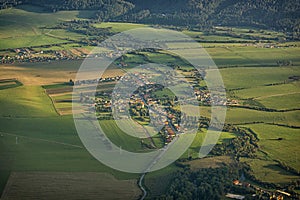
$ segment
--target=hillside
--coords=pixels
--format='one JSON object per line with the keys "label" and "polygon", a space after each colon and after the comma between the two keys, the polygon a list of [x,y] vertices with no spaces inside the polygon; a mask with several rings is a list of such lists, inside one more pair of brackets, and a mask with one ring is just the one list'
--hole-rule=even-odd
{"label": "hillside", "polygon": [[210,30],[211,26],[215,26],[219,25],[226,26],[247,26],[268,29],[274,29],[285,32],[289,32],[292,37],[299,39],[300,23],[300,1],[286,0],[264,0],[260,1],[256,0],[247,0],[243,1],[235,0],[142,0],[73,0],[65,0],[61,1],[57,0],[52,1],[48,0],[43,0],[39,1],[29,0],[18,1],[14,0],[0,0],[0,7],[4,8],[21,4],[31,4],[41,6],[46,10],[55,12],[59,10],[84,10],[89,9],[98,10],[93,17],[100,21],[121,21],[147,23],[178,26],[182,26],[195,28],[206,29]]}

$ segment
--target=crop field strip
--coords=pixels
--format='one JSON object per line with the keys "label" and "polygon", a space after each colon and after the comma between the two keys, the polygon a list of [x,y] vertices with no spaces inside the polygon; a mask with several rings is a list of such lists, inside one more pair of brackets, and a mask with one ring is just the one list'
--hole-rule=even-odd
{"label": "crop field strip", "polygon": [[[13,172],[11,174],[6,188],[2,195],[2,199],[16,199],[20,198],[25,199],[55,199],[59,196],[65,199],[125,199],[137,199],[141,193],[134,180],[123,180],[121,181],[116,179],[112,176],[104,173],[90,172],[18,172]],[[28,182],[32,182],[29,187]]]}

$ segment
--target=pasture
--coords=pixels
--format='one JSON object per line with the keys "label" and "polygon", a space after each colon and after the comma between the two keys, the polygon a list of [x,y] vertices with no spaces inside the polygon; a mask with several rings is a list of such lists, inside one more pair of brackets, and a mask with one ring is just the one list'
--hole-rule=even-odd
{"label": "pasture", "polygon": [[[259,122],[270,123],[280,124],[292,126],[300,126],[299,119],[299,114],[300,112],[298,110],[283,112],[270,112],[264,111],[245,108],[241,108],[232,106],[233,107],[228,107],[226,113],[225,123],[234,124],[243,124]],[[200,116],[203,116],[209,118],[211,117],[211,107],[207,106],[200,106],[199,108]],[[189,113],[192,117],[197,115],[195,106],[182,106],[182,109]],[[180,109],[179,105],[176,109]]]}
{"label": "pasture", "polygon": [[295,105],[295,102],[299,102],[300,98],[300,92],[295,92],[288,94],[284,95],[278,94],[279,95],[269,96],[264,98],[260,98],[259,101],[261,103],[266,107],[270,108],[281,109],[299,109],[299,105]]}
{"label": "pasture", "polygon": [[281,110],[290,109],[298,109],[299,107],[295,102],[299,101],[300,98],[299,93],[300,93],[299,86],[299,82],[290,82],[290,83],[275,85],[265,86],[261,86],[245,89],[232,91],[230,92],[230,96],[231,96],[243,99],[251,99],[262,104],[264,106],[263,107]]}
{"label": "pasture", "polygon": [[300,165],[298,151],[299,139],[300,141],[299,129],[295,129],[291,128],[272,125],[260,124],[255,124],[251,125],[247,125],[247,127],[251,128],[257,135],[259,139],[259,143],[260,149],[268,155],[268,157],[274,160],[279,160],[287,164],[295,169],[299,171],[300,169]]}
{"label": "pasture", "polygon": [[[190,155],[194,159],[199,157],[199,151],[201,147],[202,146],[206,136],[207,136],[207,131],[208,130],[204,129],[198,132],[197,133],[192,143],[189,148],[181,157],[182,158],[189,158]],[[217,144],[220,144],[225,143],[237,136],[236,135],[232,133],[226,132],[221,132],[220,135],[219,140],[218,138]],[[211,131],[210,134],[214,134],[215,131]]]}
{"label": "pasture", "polygon": [[139,152],[143,151],[143,148],[141,144],[141,139],[134,137],[125,133],[119,128],[114,120],[101,120],[99,122],[102,129],[105,133],[108,133],[107,137],[115,144],[122,147],[122,149],[135,152]]}
{"label": "pasture", "polygon": [[277,65],[276,61],[283,60],[291,60],[295,66],[296,65],[300,64],[300,60],[298,55],[299,51],[299,48],[292,47],[288,48],[274,48],[276,49],[248,46],[239,47],[233,46],[235,47],[225,47],[207,48],[207,51],[213,59],[217,66],[268,66],[272,66]]}
{"label": "pasture", "polygon": [[[61,34],[60,32],[55,31],[51,34],[51,29],[47,29],[46,27],[50,27],[64,21],[67,21],[73,19],[78,19],[82,17],[89,17],[92,13],[92,11],[61,11],[54,13],[50,13],[44,12],[41,8],[32,6],[20,6],[16,8],[6,9],[0,11],[0,39],[1,37],[0,49],[13,48],[35,46],[39,45],[56,44],[62,43],[68,41],[60,38]],[[73,37],[77,36],[72,33],[65,32],[64,37],[75,38]]]}
{"label": "pasture", "polygon": [[20,38],[14,38],[16,37],[1,39],[0,44],[1,49],[14,48],[26,47],[33,46],[49,45],[54,44],[58,44],[67,42],[67,40],[60,39],[51,37],[46,35],[35,35],[31,36],[23,36]]}
{"label": "pasture", "polygon": [[292,93],[299,92],[300,92],[299,87],[300,86],[299,82],[291,82],[291,83],[276,85],[252,87],[247,89],[238,90],[232,91],[233,93],[233,95],[237,96],[240,98],[244,99],[253,98],[259,100],[267,98],[278,95],[288,95]]}
{"label": "pasture", "polygon": [[259,180],[266,182],[280,184],[285,184],[299,179],[299,176],[287,172],[278,166],[276,162],[268,160],[256,159],[252,159],[244,158],[240,161],[247,163],[250,166],[253,171],[255,177]]}
{"label": "pasture", "polygon": [[132,29],[137,28],[142,28],[147,27],[149,26],[142,24],[130,23],[126,23],[110,22],[102,22],[104,23],[95,24],[93,25],[97,28],[111,28],[112,31],[116,33],[121,32]]}
{"label": "pasture", "polygon": [[[278,66],[278,61],[291,61],[293,66],[300,64],[299,53],[299,48],[298,46],[271,48],[266,48],[262,45],[249,45],[246,43],[227,43],[200,43],[200,44],[213,60],[217,66],[221,68],[228,67],[255,67]],[[192,58],[196,56],[201,57],[200,51],[196,47],[196,43],[186,42],[174,42],[166,43],[167,47],[176,53],[180,53],[184,52],[185,56]]]}
{"label": "pasture", "polygon": [[56,114],[51,101],[46,95],[44,91],[41,87],[37,86],[19,86],[21,87],[9,88],[11,89],[0,90],[0,99],[2,108],[1,109],[1,117],[36,117],[51,116],[55,116]]}
{"label": "pasture", "polygon": [[[293,66],[295,67],[246,67],[228,68],[220,69],[221,74],[224,82],[224,84],[227,90],[231,89],[246,88],[254,88],[259,86],[263,86],[269,84],[284,83],[282,82],[287,81],[290,76],[300,75],[300,71],[299,67]],[[249,94],[252,95],[251,91]]]}
{"label": "pasture", "polygon": [[[251,109],[242,108],[228,107],[227,110],[226,116],[225,123],[234,124],[243,124],[259,122],[280,124],[292,126],[300,126],[299,119],[300,115],[300,111],[296,110],[297,111],[279,112],[270,112],[262,111]],[[211,116],[211,111],[210,107],[201,106],[200,108],[201,114],[202,116],[209,117]]]}

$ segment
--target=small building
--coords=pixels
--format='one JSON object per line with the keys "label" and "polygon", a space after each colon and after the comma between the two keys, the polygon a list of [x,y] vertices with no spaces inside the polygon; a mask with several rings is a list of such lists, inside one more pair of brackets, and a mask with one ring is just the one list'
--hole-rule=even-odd
{"label": "small building", "polygon": [[289,197],[291,196],[291,194],[281,190],[276,190],[276,192],[286,196]]}
{"label": "small building", "polygon": [[234,180],[233,183],[235,185],[239,185],[240,184],[239,180]]}

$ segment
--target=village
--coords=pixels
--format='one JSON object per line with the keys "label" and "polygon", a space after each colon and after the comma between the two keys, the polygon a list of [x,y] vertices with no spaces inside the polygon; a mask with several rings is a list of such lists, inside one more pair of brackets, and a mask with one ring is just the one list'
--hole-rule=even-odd
{"label": "village", "polygon": [[[130,74],[139,80],[140,87],[130,96],[129,109],[130,117],[137,122],[144,125],[150,122],[150,120],[155,124],[163,121],[163,128],[158,133],[166,146],[170,143],[178,136],[188,129],[190,127],[196,126],[199,120],[197,117],[189,116],[181,112],[178,108],[178,98],[175,96],[170,94],[162,85],[149,82],[149,74],[143,72],[141,73],[136,73]],[[269,191],[245,181],[245,177],[239,179],[233,180],[232,185],[253,191],[252,197],[262,199],[270,199],[279,200],[288,199],[292,195],[282,190]],[[91,106],[95,106],[99,118],[103,119],[112,119],[112,91],[106,91],[104,92],[97,92],[94,102],[90,102]],[[199,102],[199,104],[208,106],[212,103],[219,103],[219,105],[233,105],[238,104],[238,101],[233,99],[229,99],[225,102],[213,102],[214,99],[210,98],[210,94],[209,91],[196,89],[194,92],[195,99]],[[116,76],[118,77],[103,78],[95,80],[89,80],[74,82],[78,85],[85,84],[92,84],[99,83],[98,87],[107,82],[114,82],[119,81],[125,77]],[[114,103],[121,106],[114,107],[121,113],[125,112],[126,106],[122,106],[124,102],[121,98]],[[246,199],[246,196],[227,192],[226,197],[230,199]],[[88,97],[83,95],[82,98],[90,99]],[[142,84],[143,82],[147,82],[147,84]]]}
{"label": "village", "polygon": [[[165,145],[169,144],[176,136],[187,131],[193,127],[198,127],[199,120],[197,116],[181,112],[178,97],[167,88],[160,84],[157,84],[155,80],[160,79],[160,75],[170,73],[169,71],[165,72],[160,69],[154,69],[155,73],[148,73],[146,68],[146,70],[138,72],[130,72],[129,75],[121,77],[119,76],[107,78],[103,78],[92,80],[75,81],[75,85],[88,84],[96,84],[98,81],[98,89],[102,85],[108,82],[114,83],[121,80],[126,84],[132,84],[132,80],[133,78],[139,87],[131,94],[129,102],[125,102],[121,95],[116,95],[113,103],[112,100],[112,91],[96,91],[95,99],[92,102],[89,94],[85,93],[80,97],[80,101],[85,101],[89,100],[90,105],[95,107],[99,119],[110,119],[113,117],[112,112],[112,103],[116,112],[124,113],[127,107],[126,103],[129,103],[129,111],[130,117],[139,123],[144,125],[150,123],[155,126],[158,126],[163,123],[164,125],[162,129],[159,133],[164,141]],[[232,105],[237,105],[239,101],[232,99],[228,99],[225,101],[221,101],[217,98],[212,98],[210,92],[205,88],[198,88],[193,90],[192,96],[185,97],[184,91],[180,91],[184,94],[179,97],[186,102],[197,102],[195,106],[203,105],[206,106],[211,106],[212,104],[221,106]],[[171,74],[164,81],[166,85],[179,85],[183,82]],[[199,74],[188,81],[190,85],[194,85],[201,80],[201,76]],[[121,91],[126,92],[126,88]]]}
{"label": "village", "polygon": [[48,62],[60,60],[72,60],[79,59],[86,55],[85,53],[81,52],[79,52],[76,54],[70,52],[65,50],[47,50],[43,51],[43,50],[38,51],[34,50],[31,48],[17,48],[9,51],[12,53],[8,53],[0,55],[0,59],[2,64],[7,64],[22,63],[27,62],[31,63],[42,62]]}

